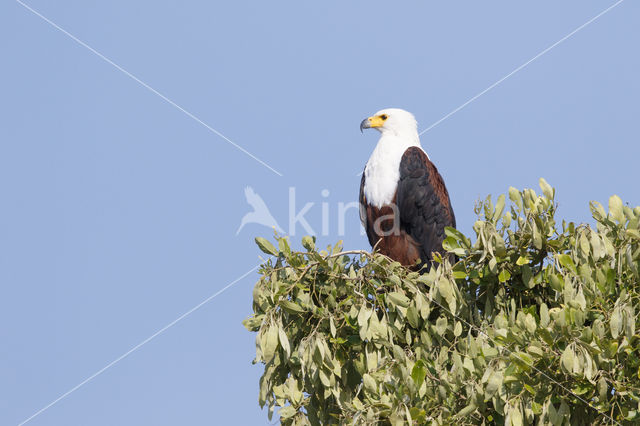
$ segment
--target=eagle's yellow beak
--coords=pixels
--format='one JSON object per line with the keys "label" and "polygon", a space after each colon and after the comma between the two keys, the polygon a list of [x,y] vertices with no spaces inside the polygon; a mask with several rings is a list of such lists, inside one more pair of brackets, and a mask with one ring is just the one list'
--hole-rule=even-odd
{"label": "eagle's yellow beak", "polygon": [[365,119],[361,122],[360,127],[361,133],[364,129],[369,128],[378,128],[383,126],[385,119],[381,116],[373,116]]}

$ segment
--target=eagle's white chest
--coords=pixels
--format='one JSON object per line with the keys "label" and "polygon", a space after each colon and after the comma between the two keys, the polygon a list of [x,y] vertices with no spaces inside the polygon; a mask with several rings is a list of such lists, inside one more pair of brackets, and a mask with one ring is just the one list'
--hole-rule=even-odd
{"label": "eagle's white chest", "polygon": [[407,148],[414,146],[421,147],[417,138],[404,138],[394,135],[383,135],[380,139],[366,165],[364,173],[365,175],[364,194],[369,204],[378,208],[391,203],[395,195],[400,175],[400,163],[403,155]]}

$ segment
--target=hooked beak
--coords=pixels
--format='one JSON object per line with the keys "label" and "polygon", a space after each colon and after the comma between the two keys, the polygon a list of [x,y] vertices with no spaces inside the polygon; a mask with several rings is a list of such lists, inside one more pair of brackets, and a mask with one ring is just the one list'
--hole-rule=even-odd
{"label": "hooked beak", "polygon": [[370,121],[370,120],[371,119],[367,118],[363,120],[362,121],[360,124],[360,129],[362,133],[364,129],[366,129],[371,128]]}
{"label": "hooked beak", "polygon": [[361,122],[360,127],[362,133],[363,129],[374,128],[379,129],[384,126],[385,120],[388,118],[384,115],[375,115],[377,116],[372,116],[365,119]]}

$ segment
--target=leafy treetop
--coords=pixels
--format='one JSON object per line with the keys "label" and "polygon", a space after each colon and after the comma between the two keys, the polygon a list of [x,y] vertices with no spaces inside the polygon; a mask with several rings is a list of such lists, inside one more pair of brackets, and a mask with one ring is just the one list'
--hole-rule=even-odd
{"label": "leafy treetop", "polygon": [[256,239],[261,250],[273,256],[265,261],[253,294],[253,313],[243,324],[256,334],[256,363],[265,364],[259,388],[259,404],[268,406],[270,419],[276,407],[282,424],[426,424],[619,424],[636,422],[640,417],[640,336],[636,333],[640,260],[640,206],[632,210],[616,196],[610,198],[608,214],[598,202],[590,205],[597,227],[555,220],[554,190],[541,178],[542,196],[531,190],[509,189],[510,208],[503,194],[493,203],[490,196],[476,207],[475,242],[450,227],[443,247],[461,259],[454,265],[443,259],[425,275],[410,271],[386,257],[362,251],[343,252],[340,244],[319,252],[312,237],[303,237],[302,244],[307,251],[293,251],[287,238],[277,237],[277,248],[264,238]]}

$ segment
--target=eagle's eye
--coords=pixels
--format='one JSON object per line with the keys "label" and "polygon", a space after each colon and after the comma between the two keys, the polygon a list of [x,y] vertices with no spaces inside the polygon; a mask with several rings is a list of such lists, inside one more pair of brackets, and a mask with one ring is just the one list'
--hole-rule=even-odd
{"label": "eagle's eye", "polygon": [[385,120],[389,117],[385,114],[383,114],[382,116],[381,114],[381,119],[384,120]]}

